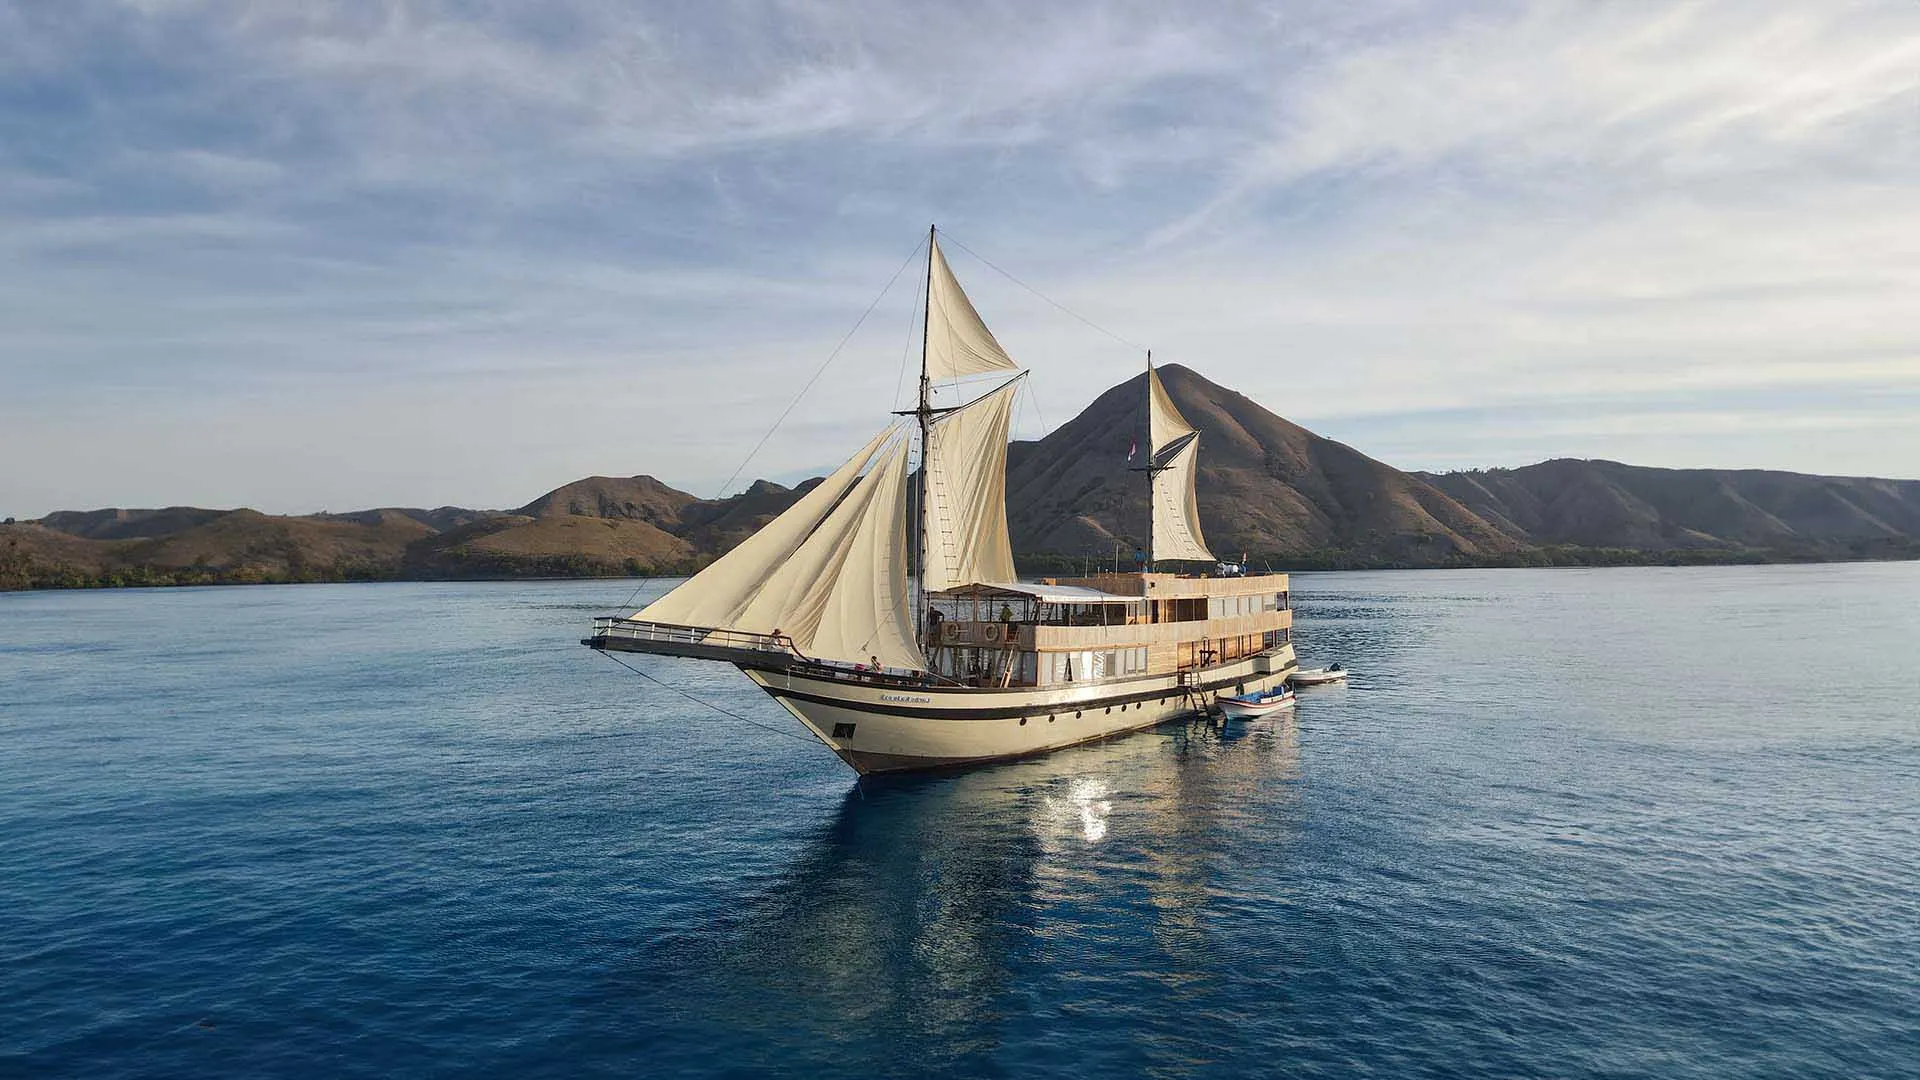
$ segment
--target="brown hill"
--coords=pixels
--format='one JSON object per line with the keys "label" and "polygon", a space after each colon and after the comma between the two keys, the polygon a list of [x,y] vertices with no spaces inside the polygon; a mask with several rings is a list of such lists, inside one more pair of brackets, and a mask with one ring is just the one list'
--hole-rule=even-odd
{"label": "brown hill", "polygon": [[533,576],[591,576],[683,572],[738,543],[783,510],[817,480],[792,489],[763,480],[727,500],[701,500],[644,475],[627,478],[590,477],[547,493],[515,513],[444,507],[435,509],[383,508],[335,514],[277,517],[246,510],[201,509],[61,511],[33,524],[0,526],[0,587],[327,580],[391,577],[428,578],[483,578]]}
{"label": "brown hill", "polygon": [[[1171,365],[1159,369],[1168,393],[1187,420],[1202,433],[1197,485],[1202,527],[1215,553],[1246,552],[1277,559],[1337,551],[1354,561],[1394,565],[1429,565],[1502,556],[1518,551],[1525,541],[1490,523],[1427,482],[1282,419],[1241,394],[1218,386],[1183,366]],[[1144,373],[1104,393],[1073,420],[1036,443],[1018,443],[1009,451],[1009,524],[1016,550],[1028,554],[1111,555],[1116,537],[1129,549],[1139,544],[1147,526],[1144,474],[1128,471],[1127,450],[1143,432]]]}
{"label": "brown hill", "polygon": [[112,508],[89,511],[57,511],[39,520],[39,524],[53,530],[84,539],[111,540],[167,536],[205,523],[232,511],[189,507],[171,507],[160,509],[132,509]]}
{"label": "brown hill", "polygon": [[630,519],[646,522],[670,532],[679,526],[683,509],[699,501],[696,496],[671,487],[650,476],[638,475],[625,478],[593,476],[561,486],[513,512],[535,518],[569,516]]}
{"label": "brown hill", "polygon": [[1526,467],[1419,475],[1512,534],[1534,543],[1651,550],[1753,549],[1806,554],[1844,554],[1844,548],[1920,537],[1920,481],[1820,476],[1765,470],[1658,469],[1601,460],[1555,459]]}
{"label": "brown hill", "polygon": [[479,510],[450,506],[431,509],[389,507],[332,514],[328,513],[312,515],[315,519],[353,521],[365,524],[378,524],[394,520],[396,516],[412,519],[436,531],[446,531],[472,522],[503,516],[505,511]]}
{"label": "brown hill", "polygon": [[702,551],[718,554],[730,549],[777,516],[820,482],[817,477],[790,488],[765,480],[758,480],[743,493],[720,500],[698,500],[683,507],[681,523],[677,533]]}
{"label": "brown hill", "polygon": [[616,517],[502,515],[463,525],[412,544],[405,554],[407,576],[437,578],[544,576],[606,576],[647,573],[686,566],[696,554],[690,544],[646,522]]}
{"label": "brown hill", "polygon": [[[1282,419],[1247,398],[1174,364],[1160,370],[1171,397],[1202,435],[1198,488],[1202,523],[1212,548],[1224,557],[1244,551],[1283,567],[1412,566],[1570,562],[1920,557],[1920,482],[1753,471],[1648,469],[1604,461],[1554,460],[1527,467],[1430,475],[1403,472]],[[647,476],[586,478],[553,490],[516,511],[393,508],[293,517],[187,507],[56,512],[37,522],[0,525],[0,587],[684,573],[730,548],[794,502],[818,480],[790,488],[763,480],[729,499],[703,500]],[[1071,422],[1038,441],[1009,447],[1008,510],[1015,549],[1030,566],[1060,557],[1111,556],[1116,538],[1129,550],[1139,543],[1146,525],[1144,478],[1127,467],[1126,450],[1141,435],[1144,375],[1106,391]]]}
{"label": "brown hill", "polygon": [[[122,539],[87,539],[38,524],[0,526],[0,585],[170,584],[363,579],[395,576],[409,545],[434,533],[431,528],[403,516],[373,524],[304,517],[279,517],[244,509],[206,512],[215,516],[161,535]],[[119,530],[111,518],[100,518],[107,533]],[[178,517],[147,520],[179,522]],[[62,520],[73,528],[72,515]]]}

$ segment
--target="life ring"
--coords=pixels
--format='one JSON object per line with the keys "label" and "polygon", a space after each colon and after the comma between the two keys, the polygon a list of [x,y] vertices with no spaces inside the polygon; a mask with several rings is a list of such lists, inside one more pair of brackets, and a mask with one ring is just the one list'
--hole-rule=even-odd
{"label": "life ring", "polygon": [[989,623],[984,628],[983,635],[985,642],[990,645],[999,645],[1005,638],[1005,627],[998,623]]}
{"label": "life ring", "polygon": [[962,628],[957,623],[951,622],[942,623],[941,636],[943,641],[950,644],[958,642],[962,636]]}

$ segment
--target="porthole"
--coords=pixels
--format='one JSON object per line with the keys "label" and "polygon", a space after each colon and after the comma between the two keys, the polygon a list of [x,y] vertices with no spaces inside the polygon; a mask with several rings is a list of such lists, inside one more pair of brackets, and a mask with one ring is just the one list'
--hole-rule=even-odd
{"label": "porthole", "polygon": [[1083,715],[1081,710],[1076,710],[1075,714],[1075,718],[1079,718]]}
{"label": "porthole", "polygon": [[1019,726],[1027,726],[1028,718],[1024,716],[1019,718]]}
{"label": "porthole", "polygon": [[1111,706],[1105,707],[1105,713],[1109,714],[1113,711]]}

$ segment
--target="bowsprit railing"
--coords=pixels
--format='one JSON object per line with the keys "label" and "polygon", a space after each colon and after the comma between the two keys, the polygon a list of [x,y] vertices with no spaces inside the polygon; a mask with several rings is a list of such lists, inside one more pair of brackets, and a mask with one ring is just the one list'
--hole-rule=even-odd
{"label": "bowsprit railing", "polygon": [[591,635],[581,643],[595,649],[647,653],[729,661],[784,668],[801,659],[790,640],[783,635],[757,633],[723,628],[685,626],[614,617],[600,617],[593,620]]}

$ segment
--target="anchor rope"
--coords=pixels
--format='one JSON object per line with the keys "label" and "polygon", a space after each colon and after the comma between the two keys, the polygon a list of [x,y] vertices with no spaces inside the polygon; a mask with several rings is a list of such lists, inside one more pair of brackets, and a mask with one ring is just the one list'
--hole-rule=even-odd
{"label": "anchor rope", "polygon": [[601,655],[654,684],[740,722],[767,732],[809,743],[815,742],[813,738],[799,735],[757,721],[705,700],[655,677],[641,669],[633,666],[604,650],[595,650]]}

